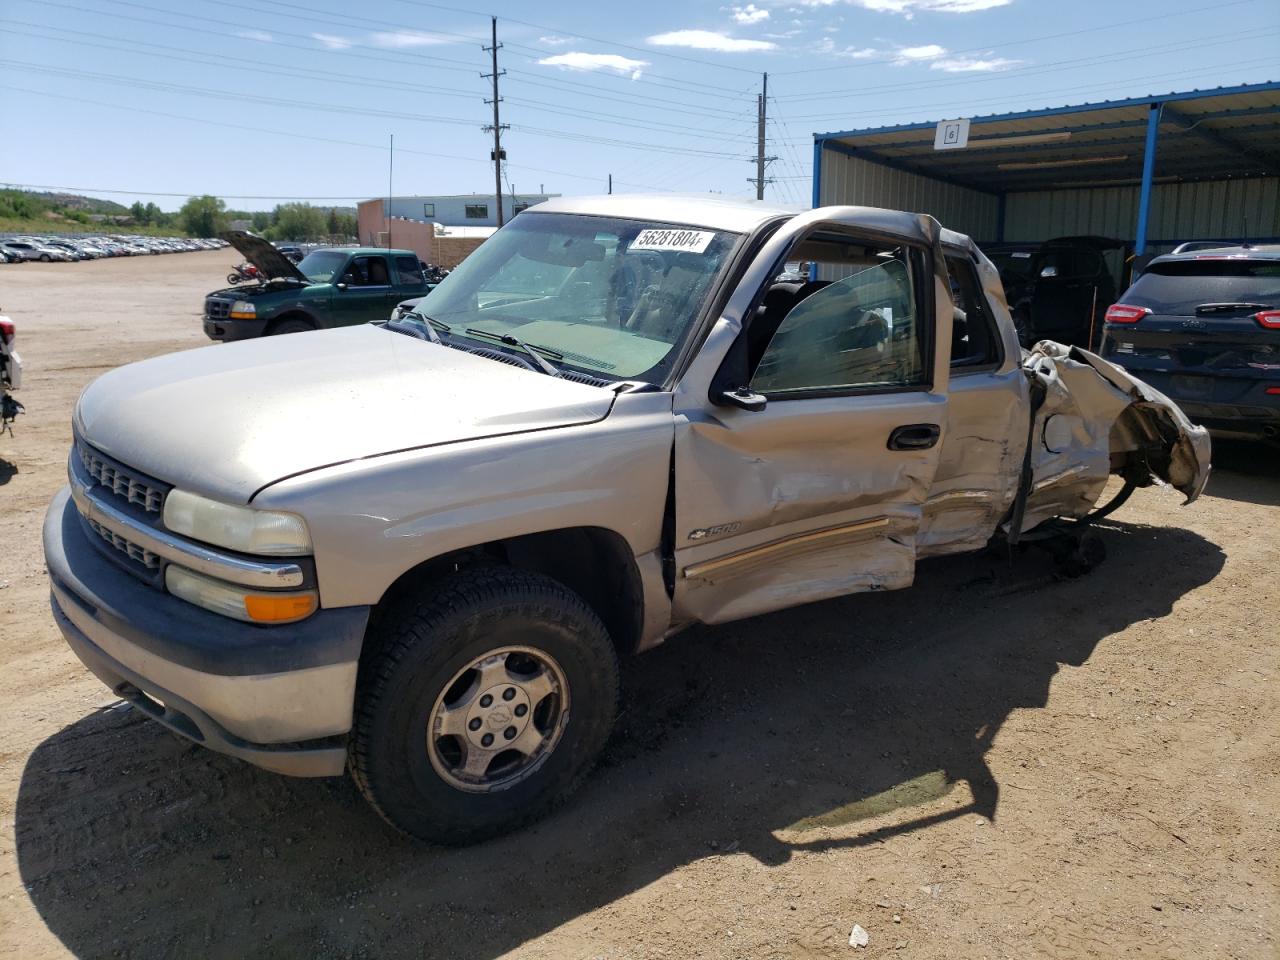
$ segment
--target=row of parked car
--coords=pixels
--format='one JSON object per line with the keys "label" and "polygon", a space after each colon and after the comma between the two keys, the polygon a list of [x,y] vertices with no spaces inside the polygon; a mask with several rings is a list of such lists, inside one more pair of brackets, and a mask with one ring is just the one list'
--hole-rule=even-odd
{"label": "row of parked car", "polygon": [[223,240],[119,235],[81,237],[62,236],[58,237],[13,236],[0,239],[0,263],[14,263],[28,261],[55,262],[68,262],[118,256],[131,256],[195,251],[221,248],[227,246]]}

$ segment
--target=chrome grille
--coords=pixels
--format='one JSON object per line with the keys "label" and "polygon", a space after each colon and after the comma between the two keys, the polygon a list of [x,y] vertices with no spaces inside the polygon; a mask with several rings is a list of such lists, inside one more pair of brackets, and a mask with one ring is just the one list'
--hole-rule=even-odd
{"label": "chrome grille", "polygon": [[115,495],[152,513],[159,513],[162,509],[166,489],[150,482],[144,477],[105,459],[84,443],[77,442],[77,452],[86,471],[93,481]]}
{"label": "chrome grille", "polygon": [[89,527],[100,536],[109,544],[150,570],[159,570],[161,559],[155,554],[142,548],[91,519],[84,518]]}

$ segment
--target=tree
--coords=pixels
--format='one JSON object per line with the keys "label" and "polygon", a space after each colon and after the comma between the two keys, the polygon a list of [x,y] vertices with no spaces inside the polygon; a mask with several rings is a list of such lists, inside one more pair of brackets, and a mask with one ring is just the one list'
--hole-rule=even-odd
{"label": "tree", "polygon": [[178,218],[186,232],[193,237],[211,238],[226,227],[225,204],[221,199],[208,195],[189,198],[179,211]]}
{"label": "tree", "polygon": [[280,205],[275,209],[275,223],[268,232],[270,239],[304,241],[323,239],[326,234],[326,218],[320,209],[309,204],[300,202]]}
{"label": "tree", "polygon": [[153,202],[148,202],[144,209],[144,215],[147,223],[156,226],[162,225],[166,218],[162,210]]}
{"label": "tree", "polygon": [[258,211],[251,214],[252,225],[254,230],[260,232],[268,228],[271,223],[271,216],[269,212],[263,211]]}
{"label": "tree", "polygon": [[332,237],[339,235],[339,228],[338,215],[335,208],[330,208],[328,212],[327,223],[327,231],[329,236]]}
{"label": "tree", "polygon": [[135,201],[130,208],[130,214],[134,222],[138,224],[142,224],[146,222],[146,213],[144,205],[141,201]]}

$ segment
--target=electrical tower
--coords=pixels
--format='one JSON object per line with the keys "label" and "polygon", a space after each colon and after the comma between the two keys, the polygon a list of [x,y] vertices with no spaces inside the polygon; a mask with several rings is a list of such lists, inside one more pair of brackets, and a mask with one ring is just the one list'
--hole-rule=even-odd
{"label": "electrical tower", "polygon": [[766,178],[765,173],[767,165],[778,159],[776,156],[767,156],[765,152],[766,147],[767,99],[767,73],[763,73],[762,92],[757,98],[757,133],[756,174],[755,178],[747,178],[748,182],[756,184],[756,199],[760,200],[764,198],[765,185],[774,182],[772,178]]}
{"label": "electrical tower", "polygon": [[491,17],[492,45],[481,49],[492,54],[492,73],[482,75],[483,78],[492,79],[492,100],[485,100],[485,104],[491,104],[493,108],[493,123],[482,128],[486,132],[493,132],[493,144],[492,155],[495,171],[496,224],[499,228],[504,224],[503,207],[502,174],[502,164],[505,159],[505,152],[501,146],[501,135],[510,125],[500,123],[500,104],[503,100],[499,95],[499,78],[507,71],[498,69],[498,51],[503,46],[497,41],[496,24],[496,17]]}

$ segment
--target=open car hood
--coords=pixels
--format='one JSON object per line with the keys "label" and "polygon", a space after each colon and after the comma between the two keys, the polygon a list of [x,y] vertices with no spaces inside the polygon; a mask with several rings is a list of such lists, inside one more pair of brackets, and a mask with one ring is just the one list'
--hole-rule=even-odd
{"label": "open car hood", "polygon": [[294,279],[304,284],[311,283],[298,269],[296,265],[270,243],[261,237],[246,231],[231,230],[219,233],[219,237],[229,243],[251,263],[261,271],[265,279]]}
{"label": "open car hood", "polygon": [[1190,422],[1173,400],[1090,351],[1043,340],[1024,356],[1023,368],[1043,395],[1031,428],[1030,464],[1032,476],[1020,533],[1052,517],[1082,517],[1091,512],[1111,473],[1138,487],[1166,484],[1180,491],[1188,504],[1202,493],[1210,472],[1211,443],[1206,429]]}

